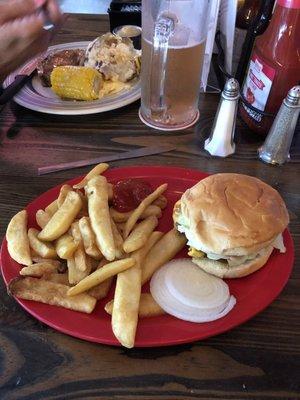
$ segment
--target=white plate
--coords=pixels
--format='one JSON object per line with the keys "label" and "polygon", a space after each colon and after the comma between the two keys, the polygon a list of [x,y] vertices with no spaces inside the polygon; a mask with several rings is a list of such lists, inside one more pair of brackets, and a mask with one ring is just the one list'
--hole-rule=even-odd
{"label": "white plate", "polygon": [[[133,81],[130,89],[123,90],[116,94],[106,96],[100,100],[88,101],[63,100],[56,96],[50,88],[43,87],[38,76],[35,76],[32,80],[27,83],[18,94],[14,97],[14,101],[20,105],[32,110],[50,114],[71,115],[78,115],[98,113],[107,111],[119,108],[129,104],[139,99],[141,94],[140,84],[140,80]],[[90,42],[75,42],[62,44],[49,47],[48,52],[69,49],[85,49]],[[4,83],[4,88],[14,81],[16,75],[24,73],[33,60],[30,60],[15,72],[8,76]]]}

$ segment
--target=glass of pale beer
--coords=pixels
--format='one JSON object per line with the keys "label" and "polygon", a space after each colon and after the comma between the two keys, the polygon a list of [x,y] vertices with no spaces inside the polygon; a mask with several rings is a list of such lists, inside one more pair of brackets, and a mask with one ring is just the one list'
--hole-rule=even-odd
{"label": "glass of pale beer", "polygon": [[194,124],[199,118],[198,104],[201,76],[209,14],[210,0],[142,0],[142,43],[141,104],[139,115],[142,121],[150,127],[168,131],[184,129]]}

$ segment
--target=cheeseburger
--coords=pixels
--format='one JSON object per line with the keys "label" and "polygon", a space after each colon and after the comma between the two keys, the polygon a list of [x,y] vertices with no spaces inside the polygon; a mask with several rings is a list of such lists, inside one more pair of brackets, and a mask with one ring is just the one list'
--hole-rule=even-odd
{"label": "cheeseburger", "polygon": [[282,233],[289,223],[289,217],[285,204],[278,192],[270,186],[256,178],[245,175],[229,173],[210,175],[185,192],[179,201],[174,205],[173,220],[178,231],[184,233],[188,240],[189,250],[188,254],[192,257],[192,261],[205,271],[221,278],[236,278],[246,276],[259,269],[266,263],[275,247],[285,253],[285,248],[283,242]]}

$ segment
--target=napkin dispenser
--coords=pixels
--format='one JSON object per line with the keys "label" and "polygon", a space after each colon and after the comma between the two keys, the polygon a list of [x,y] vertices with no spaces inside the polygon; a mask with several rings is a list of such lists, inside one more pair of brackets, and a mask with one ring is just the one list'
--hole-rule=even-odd
{"label": "napkin dispenser", "polygon": [[110,22],[110,27],[111,33],[117,26],[128,25],[132,25],[141,26],[141,1],[133,0],[129,1],[119,0],[112,0],[108,9],[109,18]]}

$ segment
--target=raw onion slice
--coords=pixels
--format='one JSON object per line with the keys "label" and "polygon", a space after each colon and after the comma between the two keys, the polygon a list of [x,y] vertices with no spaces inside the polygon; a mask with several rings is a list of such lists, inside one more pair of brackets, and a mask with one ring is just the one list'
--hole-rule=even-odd
{"label": "raw onion slice", "polygon": [[150,283],[150,290],[152,295],[156,301],[167,313],[184,320],[194,322],[209,322],[220,318],[224,316],[233,308],[236,303],[235,298],[230,295],[227,284],[220,279],[206,273],[199,268],[188,259],[181,259],[172,261],[166,264],[154,274]]}
{"label": "raw onion slice", "polygon": [[279,234],[276,238],[272,244],[273,247],[277,249],[282,253],[284,253],[286,252],[286,248],[283,241],[283,237],[282,234]]}
{"label": "raw onion slice", "polygon": [[[198,267],[188,259],[172,260],[166,271],[165,282],[170,293],[181,302],[189,306],[204,309],[209,309],[213,312],[218,313],[224,309],[224,304],[230,295],[228,285],[220,279],[212,277]],[[172,278],[176,275],[176,279]]]}

